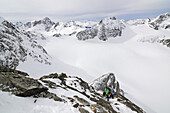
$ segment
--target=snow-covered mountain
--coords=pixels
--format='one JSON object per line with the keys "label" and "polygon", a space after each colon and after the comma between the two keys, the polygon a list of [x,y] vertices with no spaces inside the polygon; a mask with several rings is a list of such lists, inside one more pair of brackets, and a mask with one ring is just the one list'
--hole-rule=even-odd
{"label": "snow-covered mountain", "polygon": [[103,41],[105,41],[109,39],[110,38],[114,38],[120,36],[118,37],[122,36],[122,32],[126,32],[123,30],[127,27],[128,27],[125,22],[124,22],[121,20],[116,20],[116,18],[114,17],[108,17],[110,18],[106,18],[100,21],[97,26],[93,27],[89,29],[83,30],[85,31],[79,31],[81,32],[77,33],[76,37],[80,40],[94,39],[96,37]]}
{"label": "snow-covered mountain", "polygon": [[16,28],[16,26],[9,22],[1,18],[0,23],[0,49],[0,65],[3,66],[7,66],[12,68],[16,68],[21,60],[23,62],[26,60],[27,56],[30,56],[35,60],[39,62],[47,64],[51,64],[49,60],[50,60],[50,58],[46,51],[42,46],[38,44],[34,38],[37,36],[34,36],[28,32],[24,32],[21,30]]}
{"label": "snow-covered mountain", "polygon": [[164,14],[163,14],[154,19],[149,19],[149,23],[150,27],[155,29],[156,30],[160,29],[158,28],[170,29],[170,14],[166,13]]}
{"label": "snow-covered mountain", "polygon": [[[0,19],[0,37],[1,51],[0,55],[1,65],[12,67],[17,67],[19,70],[28,72],[31,77],[35,78],[39,78],[45,75],[56,72],[60,73],[64,72],[71,76],[65,80],[67,86],[76,88],[78,88],[79,93],[76,93],[73,104],[79,104],[78,108],[82,108],[81,103],[78,102],[81,94],[79,94],[82,91],[80,86],[75,87],[75,84],[79,84],[80,79],[84,80],[97,91],[99,89],[103,90],[104,86],[111,84],[115,85],[111,88],[120,93],[123,94],[148,113],[161,113],[159,112],[167,113],[170,111],[169,107],[170,101],[169,97],[170,93],[169,87],[169,78],[170,52],[169,54],[170,46],[170,31],[169,27],[170,23],[170,15],[167,13],[151,19],[140,19],[127,21],[119,20],[113,17],[109,17],[97,22],[87,21],[83,22],[79,21],[59,22],[53,22],[48,17],[41,20],[24,23],[19,22],[15,25],[1,18]],[[71,108],[71,112],[75,112],[73,108],[71,102],[66,104],[56,103],[48,100],[44,102],[40,98],[41,104],[39,102],[37,107],[44,106],[51,110],[54,106],[63,106],[67,107],[67,110],[62,112],[68,112]],[[64,90],[60,80],[56,79],[48,78],[49,82],[45,84],[51,84],[52,86],[46,86],[52,91],[57,92],[61,91],[57,87],[54,91],[52,82],[61,87],[63,93],[69,97],[70,90],[66,89]],[[126,106],[120,104],[118,98],[113,100],[115,104],[110,106],[114,109],[115,108],[117,112],[127,112],[131,113],[135,112],[131,110]],[[115,73],[117,80],[113,77],[105,73]],[[5,98],[11,98],[11,96],[5,94],[1,92]],[[49,103],[53,103],[49,108],[45,102]],[[91,105],[94,101],[86,99]],[[54,112],[62,110],[58,107],[57,107]],[[86,105],[84,109],[91,112]],[[33,100],[34,99],[30,98],[26,101]],[[15,66],[10,66],[15,64],[16,60],[17,62]],[[19,103],[24,101],[19,99]],[[46,113],[47,111],[44,107],[43,109]],[[73,76],[77,76],[79,78],[74,78]],[[65,98],[60,95],[61,99]],[[13,100],[17,100],[15,96]],[[161,107],[158,103],[162,103]],[[71,104],[68,108],[67,104]],[[94,94],[88,94],[91,96]],[[67,102],[70,99],[66,99]],[[38,62],[33,60],[38,60]],[[70,94],[75,94],[75,92]],[[103,87],[98,88],[99,86]]]}
{"label": "snow-covered mountain", "polygon": [[44,19],[37,21],[28,22],[24,24],[21,22],[17,22],[16,25],[18,27],[21,29],[25,30],[29,30],[28,31],[33,29],[33,30],[37,31],[35,30],[42,30],[49,31],[50,29],[55,23],[52,21],[47,17],[44,18]]}

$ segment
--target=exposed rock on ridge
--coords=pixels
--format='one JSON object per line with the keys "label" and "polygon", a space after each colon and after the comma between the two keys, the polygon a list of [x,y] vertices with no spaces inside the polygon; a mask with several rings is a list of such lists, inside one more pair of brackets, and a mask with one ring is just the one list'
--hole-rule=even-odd
{"label": "exposed rock on ridge", "polygon": [[6,66],[12,68],[16,68],[21,60],[23,63],[26,59],[28,55],[32,57],[34,59],[42,63],[48,64],[52,64],[49,62],[49,58],[50,58],[46,51],[42,46],[38,44],[35,38],[35,36],[32,36],[30,33],[22,31],[16,27],[16,26],[9,22],[1,19],[0,28],[0,66]]}
{"label": "exposed rock on ridge", "polygon": [[[114,98],[109,100],[111,101],[107,102],[103,96],[102,98],[102,94],[98,93],[94,90],[93,85],[89,86],[89,84],[80,78],[75,76],[67,76],[67,75],[63,73],[59,74],[56,73],[44,76],[39,79],[41,80],[35,80],[35,79],[23,76],[22,73],[20,74],[15,73],[16,71],[6,68],[6,70],[4,73],[4,66],[2,70],[0,66],[1,73],[0,71],[0,88],[2,91],[6,91],[11,92],[16,95],[19,96],[25,97],[26,96],[32,96],[38,98],[40,97],[52,99],[55,101],[67,103],[71,104],[73,108],[82,113],[87,112],[85,113],[91,112],[114,113],[118,113],[123,109],[122,106],[126,106],[129,110],[129,112],[145,113],[141,108],[134,104],[122,95],[118,92]],[[111,83],[115,83],[115,78],[113,74],[110,74],[110,76],[105,78],[104,76],[100,77],[101,81],[105,79],[109,78],[108,82],[106,79],[108,85],[111,85]],[[50,91],[46,90],[50,89]]]}
{"label": "exposed rock on ridge", "polygon": [[155,29],[156,30],[160,29],[158,28],[170,29],[170,14],[166,13],[164,14],[163,14],[157,17],[156,19],[150,20],[149,25],[150,27]]}
{"label": "exposed rock on ridge", "polygon": [[91,39],[95,38],[97,36],[100,40],[105,41],[109,39],[107,38],[114,38],[118,36],[121,36],[122,34],[123,29],[125,29],[125,27],[126,27],[124,22],[120,20],[116,20],[116,18],[114,17],[108,17],[110,18],[106,18],[100,21],[98,25],[98,26],[93,27],[89,29],[83,30],[85,31],[79,31],[81,32],[77,33],[76,37],[80,40],[84,40]]}

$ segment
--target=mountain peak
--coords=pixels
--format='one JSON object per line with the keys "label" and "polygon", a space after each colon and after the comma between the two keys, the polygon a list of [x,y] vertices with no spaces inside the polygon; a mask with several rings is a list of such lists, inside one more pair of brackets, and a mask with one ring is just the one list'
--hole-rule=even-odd
{"label": "mountain peak", "polygon": [[48,17],[46,17],[41,20],[42,21],[50,21],[52,20]]}
{"label": "mountain peak", "polygon": [[167,19],[170,18],[170,14],[168,13],[163,14],[159,15],[156,19],[162,20],[162,21]]}
{"label": "mountain peak", "polygon": [[167,29],[169,29],[170,27],[169,20],[170,22],[170,14],[169,13],[165,13],[165,14],[160,15],[154,19],[149,22],[150,27],[155,29],[156,30],[160,29],[159,28],[159,27]]}

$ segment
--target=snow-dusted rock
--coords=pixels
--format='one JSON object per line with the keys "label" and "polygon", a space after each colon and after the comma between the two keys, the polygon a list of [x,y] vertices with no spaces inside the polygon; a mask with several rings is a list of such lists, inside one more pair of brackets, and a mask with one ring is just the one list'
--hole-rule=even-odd
{"label": "snow-dusted rock", "polygon": [[1,25],[3,21],[4,21],[6,20],[2,17],[0,17],[0,23]]}
{"label": "snow-dusted rock", "polygon": [[83,31],[81,31],[76,35],[79,40],[93,39],[96,36],[101,40],[105,41],[109,39],[107,38],[114,38],[118,36],[121,36],[122,34],[123,28],[124,30],[126,26],[124,22],[120,20],[116,20],[116,18],[114,17],[108,17],[110,18],[106,18],[102,20],[101,20],[97,26],[90,28],[92,29],[87,29]]}
{"label": "snow-dusted rock", "polygon": [[90,82],[90,86],[92,86],[95,90],[100,91],[98,90],[105,91],[106,87],[108,87],[113,91],[111,92],[115,92],[123,94],[123,90],[120,89],[120,87],[119,83],[116,79],[114,74],[112,73],[108,73],[110,74],[106,74],[98,78],[91,83]]}
{"label": "snow-dusted rock", "polygon": [[24,24],[21,22],[17,22],[16,25],[17,27],[23,30],[29,30],[29,31],[33,29],[42,30],[44,30],[48,32],[50,29],[55,23],[52,21],[47,17],[46,17],[41,20],[36,21],[28,22],[25,24]]}
{"label": "snow-dusted rock", "polygon": [[[80,31],[82,30],[80,29],[84,29],[84,26],[79,23],[78,23],[75,21],[71,21],[67,22],[58,22],[53,25],[50,30],[50,33],[54,35],[53,36],[59,37],[61,35],[62,37],[62,35],[67,36],[71,36],[75,34]],[[59,33],[60,35],[58,35]]]}
{"label": "snow-dusted rock", "polygon": [[37,80],[27,77],[26,77],[22,75],[24,73],[16,73],[21,71],[13,71],[13,73],[10,69],[10,71],[5,71],[1,70],[0,74],[0,78],[1,90],[2,90],[6,91],[11,92],[16,95],[19,96],[23,96],[23,97],[35,95],[44,91],[46,91],[49,89],[45,87]]}
{"label": "snow-dusted rock", "polygon": [[[2,71],[0,73],[0,90],[13,93],[13,94],[24,97],[27,96],[32,96],[37,98],[34,102],[35,104],[39,97],[42,99],[45,98],[53,99],[52,100],[60,102],[67,105],[69,104],[71,109],[75,109],[75,111],[80,111],[81,113],[88,112],[92,113],[90,112],[114,113],[121,112],[122,110],[129,113],[135,113],[133,112],[141,113],[145,113],[142,109],[120,94],[117,94],[117,96],[115,96],[115,99],[110,99],[110,101],[109,102],[105,100],[102,96],[102,94],[100,94],[91,89],[87,82],[86,82],[80,78],[75,76],[68,76],[64,73],[60,74],[55,73],[41,77],[40,80],[33,79],[28,77],[22,76],[22,73],[20,74],[15,73],[15,71]],[[112,75],[112,80],[115,79]],[[11,70],[13,69],[8,69]]]}
{"label": "snow-dusted rock", "polygon": [[78,34],[77,32],[76,38],[77,36],[78,40],[82,40],[93,39],[96,35],[97,37],[97,32],[98,30],[94,28],[92,29],[87,29],[83,31],[80,31]]}
{"label": "snow-dusted rock", "polygon": [[38,44],[35,38],[36,36],[32,34],[28,33],[30,32],[25,32],[17,28],[16,26],[9,22],[5,20],[1,22],[0,27],[0,65],[3,66],[7,66],[11,68],[16,68],[21,60],[23,63],[26,59],[28,55],[32,57],[34,59],[42,63],[50,64],[51,63],[47,60],[50,58],[46,51],[42,46]]}
{"label": "snow-dusted rock", "polygon": [[136,20],[131,20],[127,21],[128,24],[133,25],[138,25],[145,24],[147,20],[145,19],[134,19]]}
{"label": "snow-dusted rock", "polygon": [[161,44],[168,46],[166,47],[170,47],[170,39],[162,39],[158,42],[163,43]]}
{"label": "snow-dusted rock", "polygon": [[154,19],[150,20],[149,25],[150,27],[155,29],[156,30],[160,29],[158,28],[160,27],[166,29],[170,29],[170,14],[166,13],[164,14],[163,14],[159,16]]}
{"label": "snow-dusted rock", "polygon": [[113,37],[121,36],[122,34],[123,29],[126,27],[123,21],[119,20],[118,19],[117,21],[115,17],[108,17],[110,18],[106,18],[100,21],[98,29],[98,35],[97,35],[99,39],[104,41],[108,39],[109,38],[115,38]]}
{"label": "snow-dusted rock", "polygon": [[[55,23],[51,21],[48,17],[45,17],[44,19],[37,21],[35,21],[31,23],[31,27],[34,27],[38,25],[43,25],[45,30],[45,31],[49,31],[50,29]],[[25,24],[29,26],[27,27],[30,27],[30,24],[29,23]]]}

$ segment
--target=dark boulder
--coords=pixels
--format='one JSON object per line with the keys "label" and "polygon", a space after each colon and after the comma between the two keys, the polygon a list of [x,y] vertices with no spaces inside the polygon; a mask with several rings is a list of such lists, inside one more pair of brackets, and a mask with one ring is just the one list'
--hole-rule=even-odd
{"label": "dark boulder", "polygon": [[45,87],[39,82],[39,81],[32,78],[30,78],[17,74],[15,74],[11,72],[0,72],[0,83],[2,86],[2,90],[8,89],[8,91],[9,91],[16,95],[16,96],[20,96],[24,97],[31,96],[35,95],[44,91],[46,91],[49,89]]}

